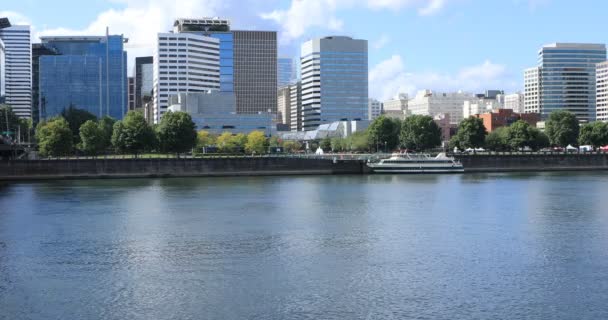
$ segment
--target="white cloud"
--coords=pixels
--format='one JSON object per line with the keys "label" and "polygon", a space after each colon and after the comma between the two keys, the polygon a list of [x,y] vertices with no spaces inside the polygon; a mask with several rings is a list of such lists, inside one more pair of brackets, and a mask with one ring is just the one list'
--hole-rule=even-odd
{"label": "white cloud", "polygon": [[29,18],[17,12],[11,11],[0,11],[0,17],[4,17],[8,18],[12,25],[22,25],[20,24],[27,25],[31,25],[31,22]]}
{"label": "white cloud", "polygon": [[355,7],[361,7],[373,9],[377,9],[400,10],[407,7],[417,8],[419,15],[430,15],[435,13],[443,8],[448,0],[291,0],[290,7],[284,10],[276,10],[259,14],[262,19],[273,21],[281,26],[283,32],[282,37],[284,41],[289,41],[303,36],[310,28],[322,28],[330,30],[342,30],[343,21],[337,17],[337,11]]}
{"label": "white cloud", "polygon": [[384,47],[390,42],[391,38],[387,34],[383,34],[375,41],[374,41],[372,45],[374,49],[378,50]]}
{"label": "white cloud", "polygon": [[429,89],[437,91],[456,91],[460,90],[475,93],[482,92],[488,89],[502,89],[509,92],[517,90],[520,85],[518,81],[514,81],[504,65],[496,64],[488,60],[478,65],[465,67],[455,74],[431,72],[407,72],[402,58],[399,54],[393,56],[379,63],[371,69],[369,74],[370,88],[370,97],[386,100],[401,92],[413,95],[417,90]]}

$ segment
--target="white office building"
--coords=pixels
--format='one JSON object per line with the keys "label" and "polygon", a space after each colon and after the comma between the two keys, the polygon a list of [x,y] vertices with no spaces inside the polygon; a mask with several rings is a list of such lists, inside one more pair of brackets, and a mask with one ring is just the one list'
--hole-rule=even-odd
{"label": "white office building", "polygon": [[408,95],[404,93],[401,93],[392,99],[387,100],[383,102],[383,109],[382,113],[388,117],[395,118],[403,120],[408,116]]}
{"label": "white office building", "polygon": [[315,130],[320,124],[338,121],[358,121],[368,119],[368,40],[360,40],[342,36],[331,36],[329,37],[313,39],[302,44],[301,49],[303,130]]}
{"label": "white office building", "polygon": [[523,113],[525,112],[524,103],[524,99],[525,95],[519,92],[518,93],[510,94],[504,96],[504,108],[513,110],[516,113]]}
{"label": "white office building", "polygon": [[368,118],[371,122],[372,121],[377,118],[382,114],[383,107],[383,103],[375,99],[369,99],[368,108]]}
{"label": "white office building", "polygon": [[0,38],[0,103],[2,103],[4,99],[5,93],[5,49],[3,41]]}
{"label": "white office building", "polygon": [[302,97],[301,82],[298,82],[289,86],[290,96],[290,131],[303,131],[302,122]]}
{"label": "white office building", "polygon": [[602,44],[554,43],[542,47],[538,53],[538,68],[527,69],[524,73],[525,91],[525,112],[537,112],[541,114],[541,119],[545,121],[554,110],[566,110],[574,113],[581,122],[587,122],[596,120],[596,64],[606,61],[606,46]]}
{"label": "white office building", "polygon": [[596,107],[597,121],[608,122],[608,61],[601,63],[597,64],[596,75],[596,89],[597,109]]}
{"label": "white office building", "polygon": [[158,123],[169,106],[169,97],[174,94],[185,93],[215,91],[220,89],[219,39],[192,33],[159,33],[157,39],[157,45],[154,55],[153,107],[154,123]]}
{"label": "white office building", "polygon": [[5,50],[5,62],[4,71],[5,103],[11,106],[13,111],[21,118],[31,118],[32,98],[32,55],[30,33],[30,26],[24,25],[18,25],[12,26],[7,18],[2,18],[0,21],[0,39],[3,41]]}
{"label": "white office building", "polygon": [[482,114],[498,110],[498,109],[502,108],[502,104],[500,100],[486,99],[473,99],[464,101],[463,107],[462,112],[463,110],[462,118],[466,119],[474,115]]}
{"label": "white office building", "polygon": [[450,114],[450,124],[459,124],[463,119],[463,106],[465,101],[473,99],[475,97],[471,94],[460,92],[444,93],[438,92],[434,92],[430,90],[423,90],[418,92],[414,98],[408,101],[408,111],[414,115],[425,115],[433,117],[443,113]]}

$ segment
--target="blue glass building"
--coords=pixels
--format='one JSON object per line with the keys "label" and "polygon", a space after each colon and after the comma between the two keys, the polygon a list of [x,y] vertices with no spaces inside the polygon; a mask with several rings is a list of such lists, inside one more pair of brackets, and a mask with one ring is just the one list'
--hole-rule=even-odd
{"label": "blue glass building", "polygon": [[40,119],[47,119],[58,115],[65,109],[71,106],[86,110],[99,117],[110,116],[116,119],[122,119],[127,111],[128,96],[127,89],[127,56],[123,46],[125,39],[122,35],[109,35],[105,36],[86,36],[42,37],[42,45],[54,51],[58,55],[44,55],[39,57],[39,107]]}
{"label": "blue glass building", "polygon": [[278,66],[277,67],[277,76],[278,88],[283,87],[293,83],[296,77],[295,74],[295,68],[293,59],[289,58],[278,58],[277,61]]}

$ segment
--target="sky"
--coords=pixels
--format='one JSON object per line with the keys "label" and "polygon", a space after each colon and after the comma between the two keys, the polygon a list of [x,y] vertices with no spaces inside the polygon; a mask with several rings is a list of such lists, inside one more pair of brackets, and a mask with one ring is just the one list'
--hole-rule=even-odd
{"label": "sky", "polygon": [[401,92],[412,94],[419,90],[482,92],[488,89],[501,89],[509,93],[523,90],[523,69],[536,65],[537,50],[544,44],[559,42],[608,43],[608,21],[605,14],[608,10],[608,1],[597,0],[316,0],[57,0],[10,0],[3,3],[0,15],[10,17],[13,24],[26,23],[31,25],[35,43],[40,35],[103,35],[108,25],[111,34],[123,34],[130,40],[126,46],[131,66],[135,56],[152,55],[156,33],[169,31],[176,17],[219,17],[231,19],[232,29],[274,30],[279,33],[279,55],[297,58],[301,43],[311,38],[332,35],[343,35],[369,40],[370,97],[385,100]]}

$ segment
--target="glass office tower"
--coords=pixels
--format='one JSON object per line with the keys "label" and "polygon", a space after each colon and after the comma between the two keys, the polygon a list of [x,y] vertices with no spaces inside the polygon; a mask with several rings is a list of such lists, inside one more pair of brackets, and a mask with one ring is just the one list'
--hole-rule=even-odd
{"label": "glass office tower", "polygon": [[596,117],[596,64],[606,60],[606,46],[602,44],[557,43],[543,46],[538,52],[538,67],[525,70],[526,106],[526,112],[540,112],[542,120],[546,120],[553,111],[560,110],[568,110],[575,114],[581,122],[595,121]]}
{"label": "glass office tower", "polygon": [[295,73],[295,66],[292,58],[281,57],[277,59],[278,66],[277,67],[277,80],[279,88],[284,87],[293,83],[296,77]]}
{"label": "glass office tower", "polygon": [[123,48],[125,38],[121,35],[108,35],[104,36],[82,36],[42,37],[42,44],[46,47],[55,51],[57,55],[39,56],[39,99],[40,119],[46,119],[58,115],[65,109],[71,106],[77,108],[86,110],[99,117],[110,116],[116,119],[122,119],[128,109],[127,74],[127,55]]}

